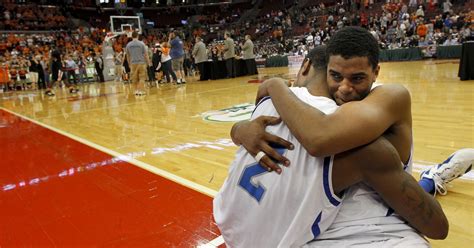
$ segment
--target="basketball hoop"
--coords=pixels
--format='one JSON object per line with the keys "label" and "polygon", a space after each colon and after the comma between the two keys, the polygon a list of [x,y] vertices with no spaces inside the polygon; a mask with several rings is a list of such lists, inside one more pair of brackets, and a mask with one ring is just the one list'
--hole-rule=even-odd
{"label": "basketball hoop", "polygon": [[127,35],[127,37],[131,37],[133,31],[137,31],[140,35],[142,32],[140,21],[140,17],[138,16],[110,16],[110,30],[114,33],[118,35]]}

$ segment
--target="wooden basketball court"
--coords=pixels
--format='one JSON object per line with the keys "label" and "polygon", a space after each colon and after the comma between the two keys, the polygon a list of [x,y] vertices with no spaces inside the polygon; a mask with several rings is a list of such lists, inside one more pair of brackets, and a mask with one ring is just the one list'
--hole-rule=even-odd
{"label": "wooden basketball court", "polygon": [[[164,209],[180,209],[180,202],[192,205],[193,199],[198,199],[203,211],[196,210],[197,221],[193,219],[194,226],[174,225],[181,218],[192,218],[178,211],[159,210],[162,216],[177,216],[158,226],[163,230],[169,225],[175,228],[173,232],[163,232],[163,239],[172,237],[174,233],[186,241],[162,242],[158,244],[183,246],[208,244],[220,235],[211,220],[211,198],[223,183],[237,147],[232,144],[229,134],[233,121],[247,116],[251,109],[248,103],[253,103],[259,80],[274,76],[293,78],[298,68],[269,68],[260,70],[260,76],[201,82],[189,79],[186,85],[180,86],[167,84],[149,88],[145,97],[136,97],[132,86],[112,82],[101,84],[88,84],[81,86],[79,94],[74,96],[69,94],[66,89],[57,89],[55,98],[47,97],[37,91],[25,91],[0,93],[0,137],[5,136],[8,129],[8,139],[4,137],[0,139],[2,147],[8,147],[2,152],[8,151],[9,160],[0,161],[2,167],[12,166],[17,161],[24,161],[25,165],[0,176],[0,185],[4,191],[0,195],[0,205],[2,209],[18,209],[18,205],[8,205],[7,193],[16,192],[20,203],[26,200],[34,202],[35,195],[18,194],[29,185],[37,189],[51,181],[29,184],[34,179],[41,181],[44,176],[65,173],[70,177],[56,177],[55,187],[63,187],[63,178],[78,178],[72,175],[92,175],[93,169],[85,170],[93,163],[104,170],[110,164],[115,164],[119,159],[128,163],[120,176],[109,170],[107,175],[112,178],[121,178],[122,186],[115,186],[111,183],[104,191],[116,189],[140,202],[140,207],[135,207],[132,200],[121,206],[120,198],[111,200],[111,205],[120,208],[115,217],[122,214],[129,216],[123,224],[109,225],[103,228],[125,228],[141,224],[133,222],[133,211],[152,214],[154,205],[166,204],[161,200],[140,201],[141,197],[152,199],[153,194],[134,194],[156,188],[173,188],[175,193],[167,197],[165,201],[176,201]],[[474,81],[461,82],[457,77],[458,60],[429,61],[382,63],[378,83],[402,83],[411,91],[415,149],[414,160],[418,171],[429,165],[441,162],[459,148],[474,147]],[[81,190],[74,185],[70,198],[76,199],[65,203],[49,201],[36,210],[33,203],[26,211],[36,216],[50,208],[58,210],[42,218],[34,217],[39,224],[37,231],[41,230],[53,245],[87,244],[120,245],[138,245],[144,242],[156,242],[157,233],[123,232],[135,237],[122,244],[116,240],[121,237],[111,236],[105,239],[88,239],[84,242],[74,238],[58,241],[54,235],[61,235],[61,225],[51,225],[47,218],[57,220],[69,215],[66,226],[71,230],[84,231],[84,238],[93,235],[83,230],[97,224],[92,216],[87,224],[80,220],[82,216],[71,217],[77,204],[93,204],[98,195],[78,194]],[[454,182],[447,196],[437,196],[450,221],[450,232],[446,241],[432,241],[433,247],[470,247],[474,241],[474,218],[472,208],[474,201],[474,175],[470,174]],[[149,182],[154,182],[153,176],[166,179],[195,190],[196,195],[180,188],[175,190],[168,182],[159,185],[153,184],[137,186],[136,190],[125,191],[122,187],[128,187],[127,180],[138,182],[142,177]],[[0,228],[0,235],[15,244],[14,228],[8,229],[5,223]],[[64,167],[47,170],[42,168],[50,157],[64,162]],[[82,164],[68,164],[69,154],[82,159]],[[87,182],[106,179],[96,176],[90,176]],[[31,221],[26,218],[15,229],[27,224]],[[68,206],[68,214],[60,211],[61,206]],[[37,153],[39,147],[51,147],[41,153]],[[29,160],[24,160],[24,155],[37,154]],[[43,177],[34,176],[35,170],[43,172]],[[141,215],[137,222],[150,220]],[[14,136],[21,136],[23,140],[16,141]],[[113,206],[110,211],[100,210],[104,214],[114,210]],[[97,219],[105,222],[114,218]],[[10,214],[2,210],[4,218]],[[45,191],[41,197],[50,197]],[[207,231],[195,234],[197,229]],[[134,171],[139,167],[147,171]],[[132,213],[125,213],[128,206]],[[85,188],[94,193],[94,188]],[[150,223],[149,228],[158,228]],[[114,165],[107,168],[121,168]]]}

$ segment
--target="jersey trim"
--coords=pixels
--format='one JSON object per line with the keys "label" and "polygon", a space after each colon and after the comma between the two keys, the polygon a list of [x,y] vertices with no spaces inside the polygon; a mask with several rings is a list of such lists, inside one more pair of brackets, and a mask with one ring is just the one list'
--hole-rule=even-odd
{"label": "jersey trim", "polygon": [[403,170],[404,170],[406,171],[411,162],[412,158],[412,152],[410,152],[409,158],[407,163],[402,163],[403,165]]}
{"label": "jersey trim", "polygon": [[271,98],[270,96],[266,96],[264,97],[259,101],[255,107],[255,108],[252,113],[252,117],[253,115],[256,110],[261,104],[267,100],[271,99]]}
{"label": "jersey trim", "polygon": [[389,207],[386,214],[386,217],[390,216],[394,213],[394,209],[393,209]]}
{"label": "jersey trim", "polygon": [[313,224],[311,228],[314,239],[315,238],[321,233],[320,229],[319,224],[321,220],[322,214],[322,212],[320,212]]}
{"label": "jersey trim", "polygon": [[325,193],[327,197],[331,204],[337,207],[340,204],[341,200],[333,193],[332,184],[330,186],[330,182],[331,178],[330,177],[332,173],[332,157],[325,157],[324,159],[323,172],[323,184]]}

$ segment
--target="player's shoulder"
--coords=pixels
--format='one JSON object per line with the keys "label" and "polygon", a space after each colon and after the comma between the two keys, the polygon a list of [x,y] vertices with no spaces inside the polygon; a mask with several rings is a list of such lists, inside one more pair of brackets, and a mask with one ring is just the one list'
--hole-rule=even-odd
{"label": "player's shoulder", "polygon": [[296,96],[304,101],[305,101],[306,98],[309,101],[325,102],[332,103],[336,104],[334,100],[330,98],[323,96],[312,95],[306,87],[291,87],[289,88]]}
{"label": "player's shoulder", "polygon": [[411,107],[411,97],[409,92],[407,88],[400,84],[384,84],[373,88],[369,95],[363,100],[358,102],[362,105],[367,109],[378,109],[383,111],[387,113],[408,113],[401,110],[409,110]]}
{"label": "player's shoulder", "polygon": [[375,82],[372,87],[372,91],[376,90],[381,91],[393,91],[397,93],[408,92],[408,90],[404,85],[397,83],[385,83],[383,84]]}
{"label": "player's shoulder", "polygon": [[290,89],[295,95],[297,97],[302,101],[311,106],[318,109],[326,114],[329,114],[335,111],[338,107],[336,103],[333,99],[323,96],[319,96],[313,95],[310,93],[306,87],[290,87]]}
{"label": "player's shoulder", "polygon": [[376,97],[382,97],[386,99],[388,99],[409,100],[410,96],[410,94],[407,88],[401,84],[389,83],[391,84],[378,84],[374,83],[375,87],[373,87],[369,95],[369,96]]}
{"label": "player's shoulder", "polygon": [[294,94],[299,97],[308,97],[306,96],[319,97],[317,96],[312,95],[306,87],[296,87],[294,86],[289,88],[293,93]]}

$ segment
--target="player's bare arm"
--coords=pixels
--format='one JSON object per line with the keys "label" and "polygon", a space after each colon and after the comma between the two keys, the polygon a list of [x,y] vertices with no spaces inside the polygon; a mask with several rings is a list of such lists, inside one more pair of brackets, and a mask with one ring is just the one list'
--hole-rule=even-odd
{"label": "player's bare arm", "polygon": [[[403,86],[395,85],[386,85],[378,87],[362,101],[356,101],[343,104],[334,114],[326,115],[297,99],[282,80],[275,78],[266,81],[259,89],[258,97],[270,95],[277,110],[294,135],[311,154],[317,156],[324,156],[341,152],[368,143],[383,134],[394,125],[407,125],[411,124],[410,96],[408,92]],[[272,156],[272,152],[263,145],[270,141],[259,140],[255,137],[270,137],[276,139],[270,135],[263,135],[263,128],[257,129],[260,125],[253,125],[249,122],[241,122],[236,124],[239,128],[232,135],[233,140],[237,140],[250,152],[263,151],[281,164],[287,160]],[[266,159],[268,163],[263,162],[271,168],[278,166],[270,159]],[[409,149],[405,149],[401,156],[402,160],[407,159]],[[263,116],[261,120],[255,120],[252,122],[262,122],[266,121]],[[412,127],[407,126],[405,130],[409,133]],[[411,137],[411,134],[404,136]]]}
{"label": "player's bare arm", "polygon": [[354,101],[341,105],[337,111],[330,115],[326,115],[320,111],[304,103],[295,96],[281,79],[270,79],[267,86],[268,94],[272,97],[272,101],[284,122],[295,136],[310,153],[315,156],[326,156],[332,154],[340,153],[370,142],[380,136],[393,125],[403,122],[407,117],[411,116],[411,102],[409,93],[403,86],[397,85],[387,85],[375,88],[363,101]]}
{"label": "player's bare arm", "polygon": [[413,177],[402,169],[397,152],[387,139],[380,137],[375,141],[368,145],[360,147],[344,153],[339,154],[335,157],[332,180],[335,192],[341,192],[353,184],[362,181],[366,183],[379,193],[386,203],[398,214],[408,221],[410,225],[428,237],[434,239],[445,239],[448,233],[449,225],[446,217],[439,203],[430,195],[421,188]]}

